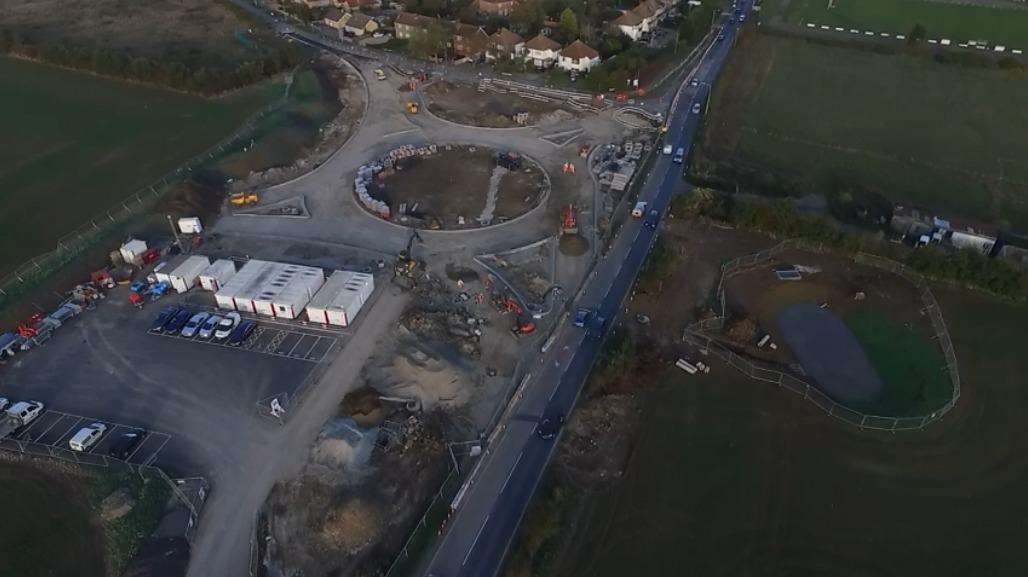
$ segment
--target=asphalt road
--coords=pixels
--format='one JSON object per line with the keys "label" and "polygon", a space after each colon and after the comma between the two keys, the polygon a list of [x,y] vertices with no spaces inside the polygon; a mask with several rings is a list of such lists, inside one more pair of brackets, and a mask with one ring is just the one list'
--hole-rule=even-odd
{"label": "asphalt road", "polygon": [[[554,343],[541,358],[512,416],[488,448],[426,570],[427,576],[448,577],[463,576],[492,577],[500,569],[507,550],[555,447],[555,441],[541,439],[534,433],[536,425],[543,417],[570,413],[600,349],[602,339],[618,312],[656,238],[656,232],[642,225],[642,220],[632,219],[620,232],[610,252],[599,262],[575,304],[592,308],[594,321],[584,329],[566,324],[558,329]],[[710,90],[733,44],[738,24],[729,23],[725,18],[724,39],[714,43],[687,78],[668,115],[671,123],[664,142],[688,151],[697,134],[701,115],[692,112],[695,103],[705,108]],[[671,155],[660,155],[639,196],[661,217],[665,214],[674,192],[682,183],[682,165],[674,163]],[[750,2],[741,2],[739,7],[749,12]],[[596,318],[608,319],[601,326],[594,322]]]}

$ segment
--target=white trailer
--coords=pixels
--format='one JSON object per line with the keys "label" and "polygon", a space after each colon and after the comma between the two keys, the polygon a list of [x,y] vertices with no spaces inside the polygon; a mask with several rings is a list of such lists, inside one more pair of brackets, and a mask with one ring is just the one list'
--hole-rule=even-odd
{"label": "white trailer", "polygon": [[310,300],[324,283],[324,272],[320,268],[266,261],[250,260],[230,279],[221,288],[216,294],[216,301],[219,308],[288,319],[294,319],[299,317]]}
{"label": "white trailer", "polygon": [[155,274],[157,282],[166,282],[179,293],[185,293],[196,285],[199,275],[209,267],[211,263],[208,257],[200,255],[193,255],[189,256],[180,256],[170,261]]}
{"label": "white trailer", "polygon": [[125,243],[120,247],[119,251],[124,262],[131,264],[138,265],[142,264],[142,256],[148,249],[146,242],[138,239],[131,239]]}
{"label": "white trailer", "polygon": [[346,326],[351,325],[361,309],[370,297],[374,290],[374,279],[371,274],[340,270],[333,273],[311,300],[307,306],[307,316],[310,321],[327,325]]}
{"label": "white trailer", "polygon": [[202,288],[209,291],[216,292],[230,280],[236,273],[235,265],[231,260],[225,259],[219,259],[214,262],[203,271],[199,277],[199,282]]}

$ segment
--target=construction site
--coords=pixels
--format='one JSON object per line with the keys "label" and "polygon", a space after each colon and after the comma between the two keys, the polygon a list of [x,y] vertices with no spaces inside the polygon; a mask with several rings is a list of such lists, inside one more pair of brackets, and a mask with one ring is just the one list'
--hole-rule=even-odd
{"label": "construction site", "polygon": [[526,93],[522,95],[487,82],[474,86],[449,82],[441,80],[428,85],[424,89],[430,112],[446,120],[466,125],[490,128],[515,128],[547,123],[555,123],[576,118],[580,115],[574,108],[557,100]]}

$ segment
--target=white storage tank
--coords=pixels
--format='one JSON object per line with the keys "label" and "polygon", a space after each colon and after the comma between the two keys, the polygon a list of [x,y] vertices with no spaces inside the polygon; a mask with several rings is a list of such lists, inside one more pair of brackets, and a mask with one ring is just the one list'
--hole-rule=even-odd
{"label": "white storage tank", "polygon": [[148,249],[146,242],[138,239],[131,239],[122,245],[119,250],[124,262],[136,265],[140,265],[142,261],[142,256]]}
{"label": "white storage tank", "polygon": [[216,292],[230,280],[236,273],[235,265],[231,260],[225,259],[218,259],[205,269],[199,276],[199,281],[202,288],[209,291]]}
{"label": "white storage tank", "polygon": [[307,316],[310,321],[327,325],[348,326],[353,323],[359,312],[374,291],[374,279],[371,274],[348,271],[336,271],[328,279],[307,306]]}
{"label": "white storage tank", "polygon": [[185,293],[196,285],[199,275],[211,265],[208,257],[200,255],[194,255],[188,256],[180,255],[170,261],[155,275],[158,282],[167,282],[179,293]]}

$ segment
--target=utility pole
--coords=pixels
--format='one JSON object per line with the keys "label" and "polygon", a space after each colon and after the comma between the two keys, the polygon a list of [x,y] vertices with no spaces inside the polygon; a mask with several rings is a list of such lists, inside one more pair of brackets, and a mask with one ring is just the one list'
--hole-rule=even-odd
{"label": "utility pole", "polygon": [[183,246],[177,230],[170,214],[166,214],[166,218],[173,233],[175,239],[175,243],[178,245],[180,252],[186,252]]}

